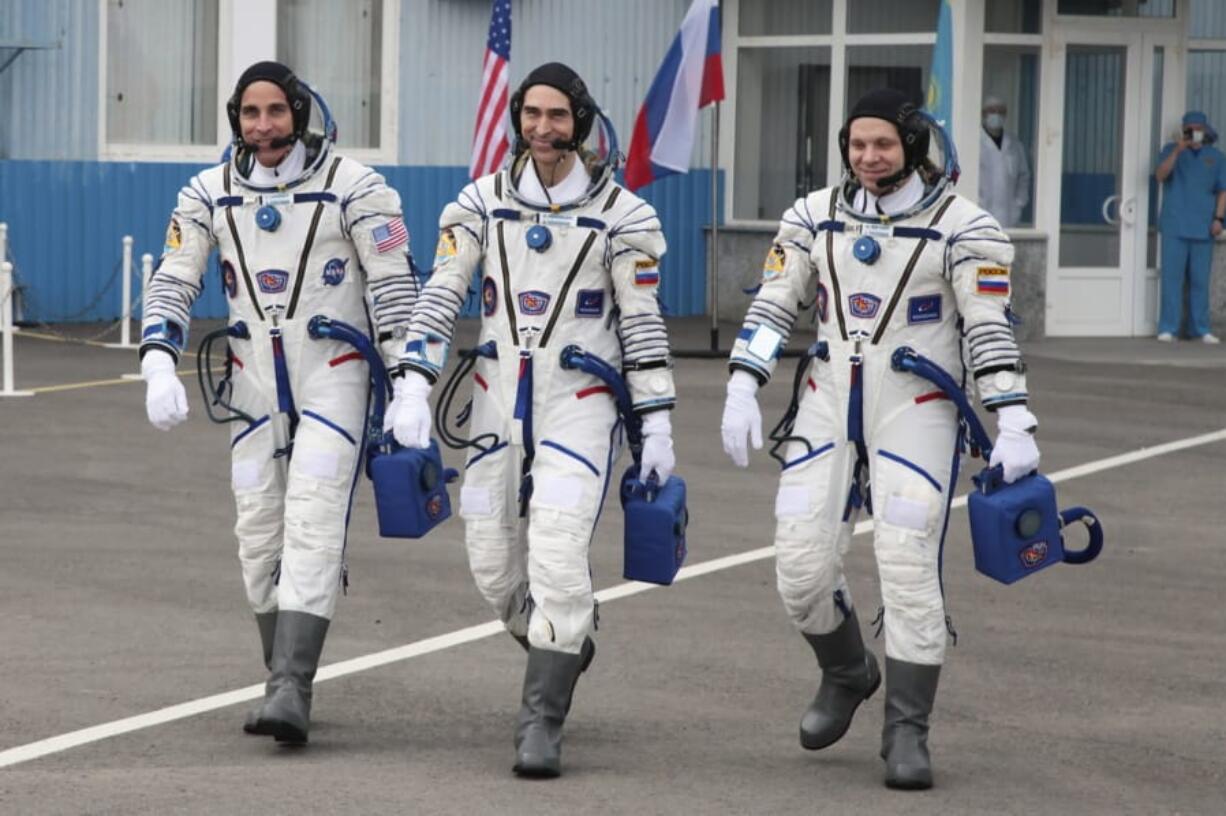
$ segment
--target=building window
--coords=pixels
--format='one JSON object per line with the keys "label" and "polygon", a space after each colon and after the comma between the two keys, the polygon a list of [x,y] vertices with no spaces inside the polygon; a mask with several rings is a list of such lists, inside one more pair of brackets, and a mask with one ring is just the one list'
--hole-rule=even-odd
{"label": "building window", "polygon": [[[932,58],[932,45],[907,46],[884,45],[848,47],[847,52],[847,90],[843,115],[844,120],[858,100],[868,91],[883,87],[890,87],[904,92],[917,107],[922,107],[925,100],[925,91]],[[930,29],[936,18],[935,12],[929,23]]]}
{"label": "building window", "polygon": [[1057,13],[1061,15],[1129,17],[1161,17],[1170,18],[1175,16],[1175,0],[1058,0]]}
{"label": "building window", "polygon": [[383,68],[383,0],[350,0],[342,4],[325,0],[277,0],[277,59],[289,66],[325,99],[338,126],[340,147],[380,149],[385,113],[382,108]]}
{"label": "building window", "polygon": [[1017,33],[1036,34],[1041,33],[1041,0],[994,0],[985,6],[985,31],[992,33]]}
{"label": "building window", "polygon": [[183,0],[171,4],[160,0],[107,0],[106,11],[105,141],[110,145],[213,145],[217,144],[218,98],[217,80],[218,40],[218,0]]}
{"label": "building window", "polygon": [[776,220],[793,201],[809,192],[827,185],[826,162],[830,124],[830,48],[781,48],[742,49],[738,63],[734,219]]}
{"label": "building window", "polygon": [[827,34],[831,32],[832,0],[751,0],[740,4],[738,18],[740,36],[777,36]]}
{"label": "building window", "polygon": [[1040,48],[1025,46],[987,45],[984,50],[983,87],[980,128],[978,202],[1006,228],[1034,226],[1034,178],[1040,90],[1039,80]]}
{"label": "building window", "polygon": [[935,31],[941,0],[889,0],[885,2],[847,2],[847,33],[930,33]]}

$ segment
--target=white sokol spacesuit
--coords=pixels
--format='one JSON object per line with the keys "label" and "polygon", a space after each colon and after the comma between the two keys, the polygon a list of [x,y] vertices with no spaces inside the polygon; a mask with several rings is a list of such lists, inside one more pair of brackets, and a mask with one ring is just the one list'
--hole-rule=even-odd
{"label": "white sokol spacesuit", "polygon": [[[200,293],[210,251],[219,250],[222,286],[229,302],[229,325],[246,324],[247,337],[229,337],[229,407],[248,418],[231,426],[232,483],[237,509],[236,535],[248,600],[260,623],[268,662],[271,644],[263,623],[271,613],[303,613],[325,629],[346,577],[345,551],[348,514],[363,452],[369,389],[368,365],[352,347],[334,339],[311,339],[306,328],[313,315],[324,315],[366,330],[379,339],[387,363],[398,366],[399,341],[418,293],[398,194],[372,169],[332,152],[332,140],[304,133],[274,175],[237,151],[230,161],[200,173],[181,191],[170,223],[164,255],[146,294],[141,357],[167,352],[175,358],[185,349],[191,304]],[[292,99],[303,96],[303,86],[273,62],[250,68],[235,95],[253,81],[267,80],[283,86]],[[280,186],[259,186],[263,178],[283,180]]]}
{"label": "white sokol spacesuit", "polygon": [[[572,343],[626,371],[635,411],[671,408],[675,398],[665,329],[656,297],[664,238],[653,208],[610,180],[583,205],[553,213],[510,194],[527,162],[523,162],[468,185],[440,217],[441,234],[432,277],[423,290],[409,329],[405,367],[434,379],[441,372],[458,313],[475,271],[479,269],[482,309],[480,344],[494,341],[498,358],[477,360],[470,436],[498,438],[467,461],[460,502],[472,570],[479,588],[513,634],[524,635],[538,648],[576,653],[593,628],[593,603],[587,550],[619,449],[616,406],[608,388],[592,375],[560,367],[560,352]],[[530,490],[526,541],[521,526],[521,477],[525,457],[530,457]],[[551,246],[541,253],[528,246],[528,232],[539,224],[551,232]],[[528,584],[535,607],[529,626]]]}
{"label": "white sokol spacesuit", "polygon": [[[843,564],[860,508],[866,505],[874,519],[874,547],[880,579],[889,682],[883,758],[897,735],[891,729],[906,720],[926,742],[927,716],[946,646],[946,619],[941,578],[942,548],[959,459],[959,421],[955,405],[925,379],[891,368],[891,354],[908,345],[965,383],[974,382],[983,406],[991,411],[1027,403],[1024,369],[1009,318],[1011,244],[991,215],[952,191],[933,196],[917,168],[928,143],[927,129],[899,93],[882,91],[862,99],[853,115],[884,119],[915,140],[909,166],[896,190],[878,198],[853,182],[807,194],[785,212],[765,263],[761,287],[752,302],[730,358],[734,381],[748,372],[761,384],[769,380],[802,304],[813,303],[829,359],[814,359],[800,388],[799,407],[782,453],[784,463],[775,507],[778,590],[788,614],[813,647],[823,671],[822,688],[801,725],[801,742],[807,749],[825,748],[842,736],[857,705],[881,683],[876,661],[863,647]],[[929,787],[926,748],[904,756],[909,765],[900,772],[887,757],[887,783],[894,787]],[[899,698],[928,698],[891,722],[890,712]],[[724,432],[737,409],[736,383],[730,381]],[[845,161],[850,120],[842,135]]]}
{"label": "white sokol spacesuit", "polygon": [[[975,384],[985,408],[1026,402],[1019,352],[1006,315],[1012,247],[994,220],[970,201],[952,193],[911,218],[890,222],[878,240],[881,255],[871,266],[852,256],[861,224],[836,207],[837,188],[826,188],[799,200],[784,214],[764,275],[730,359],[733,367],[750,370],[766,381],[777,361],[755,356],[751,340],[761,325],[787,336],[797,315],[797,304],[810,301],[815,277],[820,337],[828,343],[829,361],[815,360],[804,388],[792,436],[805,439],[788,443],[776,506],[778,587],[788,613],[802,631],[820,635],[835,629],[852,602],[840,565],[859,511],[857,496],[871,497],[876,553],[882,580],[887,654],[915,663],[940,664],[947,640],[938,565],[948,505],[952,498],[958,426],[956,407],[924,379],[891,369],[890,356],[898,346],[909,345],[957,377],[963,373],[963,331]],[[858,422],[867,459],[858,489],[853,491],[858,453],[853,431]]]}
{"label": "white sokol spacesuit", "polygon": [[[676,400],[667,337],[657,297],[665,241],[654,209],[612,180],[611,167],[582,152],[567,177],[554,187],[550,206],[529,152],[522,147],[504,169],[468,185],[442,215],[433,275],[424,287],[410,324],[403,367],[434,382],[444,367],[456,319],[477,272],[482,308],[479,344],[496,346],[496,358],[479,357],[475,368],[470,436],[483,446],[467,459],[460,503],[471,569],[479,591],[530,654],[516,772],[546,776],[556,775],[561,716],[552,717],[545,760],[525,747],[524,723],[542,713],[529,703],[550,695],[533,684],[553,685],[559,711],[568,707],[580,654],[590,650],[595,611],[587,552],[622,442],[617,410],[611,391],[595,376],[560,366],[561,351],[572,344],[624,371],[635,412],[664,419]],[[581,81],[569,68],[553,63],[532,72],[511,101],[519,137],[518,112],[526,88],[542,83],[567,93],[577,122],[589,122],[597,112]]]}

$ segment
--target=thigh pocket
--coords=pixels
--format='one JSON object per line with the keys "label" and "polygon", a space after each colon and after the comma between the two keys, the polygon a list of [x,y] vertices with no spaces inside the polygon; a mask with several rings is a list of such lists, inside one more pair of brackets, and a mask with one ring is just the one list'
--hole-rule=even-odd
{"label": "thigh pocket", "polygon": [[232,458],[232,488],[235,493],[244,493],[261,489],[266,478],[267,471],[272,465],[272,442],[270,417],[266,415],[242,428],[235,427],[231,440]]}
{"label": "thigh pocket", "polygon": [[306,477],[327,485],[336,485],[349,482],[358,453],[358,445],[353,434],[339,424],[314,411],[305,410],[296,432],[290,464],[291,472],[298,476]]}
{"label": "thigh pocket", "polygon": [[504,480],[509,477],[518,480],[518,474],[511,475],[505,468],[508,446],[503,442],[471,457],[466,464],[466,474],[460,490],[460,501],[459,514],[461,518],[474,519],[499,516],[506,500],[507,485]]}
{"label": "thigh pocket", "polygon": [[816,517],[825,504],[826,497],[833,487],[830,483],[837,445],[832,441],[810,447],[795,441],[788,446],[788,458],[785,462],[775,505],[775,516],[780,522],[810,520]]}
{"label": "thigh pocket", "polygon": [[881,448],[877,454],[873,485],[874,500],[879,506],[877,521],[914,533],[930,537],[935,533],[945,503],[944,486],[930,470],[907,458]]}

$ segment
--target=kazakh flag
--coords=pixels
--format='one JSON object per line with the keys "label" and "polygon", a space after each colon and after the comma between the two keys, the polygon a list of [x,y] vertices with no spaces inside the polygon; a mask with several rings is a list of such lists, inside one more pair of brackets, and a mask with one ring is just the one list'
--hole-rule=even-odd
{"label": "kazakh flag", "polygon": [[949,130],[951,124],[952,112],[953,58],[953,30],[952,15],[949,0],[942,0],[939,12],[936,41],[933,52],[932,62],[927,90],[925,107],[931,115]]}

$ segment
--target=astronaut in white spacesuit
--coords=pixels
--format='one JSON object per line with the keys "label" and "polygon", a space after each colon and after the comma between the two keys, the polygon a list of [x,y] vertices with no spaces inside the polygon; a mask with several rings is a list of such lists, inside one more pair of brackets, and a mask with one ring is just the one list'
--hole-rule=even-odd
{"label": "astronaut in white spacesuit", "polygon": [[[228,406],[242,419],[232,424],[232,487],[236,498],[239,554],[248,600],[255,614],[270,675],[263,704],[249,715],[243,729],[293,743],[307,741],[312,682],[339,592],[347,578],[345,551],[348,514],[362,455],[369,394],[368,364],[340,340],[310,338],[306,329],[311,316],[324,315],[371,331],[389,365],[397,366],[401,339],[420,286],[410,268],[408,239],[398,194],[374,171],[334,152],[335,130],[323,101],[279,62],[259,62],[244,71],[226,107],[234,137],[230,159],[197,175],[181,191],[168,228],[164,253],[146,294],[140,351],[150,423],[165,431],[186,419],[189,404],[174,368],[186,346],[191,305],[200,293],[210,251],[217,248],[230,315]],[[313,98],[325,123],[323,135],[308,130]]]}
{"label": "astronaut in white spacesuit", "polygon": [[858,705],[875,692],[882,679],[875,656],[865,649],[842,565],[861,504],[874,516],[874,547],[881,585],[886,657],[886,711],[882,749],[888,787],[927,788],[933,783],[927,744],[928,722],[946,646],[946,624],[940,566],[948,509],[956,484],[959,424],[955,406],[924,379],[890,368],[893,350],[908,344],[963,382],[973,379],[983,406],[997,415],[999,432],[992,456],[1010,483],[1038,466],[1034,416],[1029,413],[1023,362],[1011,329],[1009,305],[1012,246],[991,215],[947,188],[952,175],[926,161],[935,122],[917,112],[899,91],[884,89],[868,93],[857,102],[839,136],[846,174],[841,184],[803,196],[785,213],[765,263],[762,282],[733,348],[722,429],[725,449],[739,466],[748,465],[748,441],[761,448],[761,422],[755,391],[770,378],[803,302],[816,304],[819,337],[828,344],[828,359],[812,361],[789,438],[775,507],[778,588],[787,611],[816,654],[822,675],[819,691],[799,724],[801,744],[808,749],[826,748],[843,736]]}
{"label": "astronaut in white spacesuit", "polygon": [[618,416],[610,389],[592,375],[560,367],[560,352],[571,343],[623,370],[644,434],[642,477],[653,472],[662,484],[674,468],[669,411],[676,402],[667,335],[656,296],[665,241],[654,209],[612,180],[615,159],[603,160],[582,147],[600,112],[582,80],[567,66],[551,62],[532,71],[509,101],[516,144],[505,168],[467,185],[442,214],[433,275],[423,290],[409,326],[402,380],[397,380],[394,431],[401,444],[420,447],[429,443],[429,389],[444,368],[458,313],[477,269],[482,307],[480,344],[496,344],[496,358],[480,358],[475,366],[471,431],[482,447],[468,459],[460,499],[471,569],[479,590],[528,653],[514,769],[521,776],[559,775],[561,730],[578,675],[592,658],[595,620],[587,550],[620,447]]}

